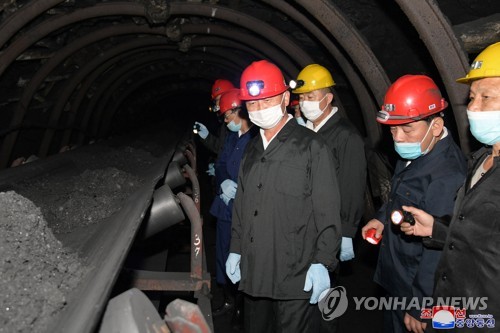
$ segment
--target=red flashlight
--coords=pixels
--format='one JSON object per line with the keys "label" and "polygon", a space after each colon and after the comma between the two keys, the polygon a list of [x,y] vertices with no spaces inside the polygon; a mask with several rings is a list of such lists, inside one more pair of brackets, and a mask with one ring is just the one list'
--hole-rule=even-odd
{"label": "red flashlight", "polygon": [[378,238],[376,235],[376,229],[374,228],[370,228],[372,229],[367,230],[365,237],[366,241],[374,245],[377,245],[380,241],[382,239],[382,235],[381,234]]}

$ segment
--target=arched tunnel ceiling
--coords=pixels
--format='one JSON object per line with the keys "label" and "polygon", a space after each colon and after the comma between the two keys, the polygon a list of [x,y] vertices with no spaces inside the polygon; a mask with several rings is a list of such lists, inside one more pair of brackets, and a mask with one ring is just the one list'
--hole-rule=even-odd
{"label": "arched tunnel ceiling", "polygon": [[471,149],[464,112],[467,88],[454,83],[454,79],[465,73],[471,58],[487,45],[500,39],[500,2],[496,0],[338,0],[254,1],[240,0],[212,1],[120,0],[109,1],[87,0],[5,0],[0,2],[0,168],[7,167],[16,157],[34,154],[42,157],[58,152],[61,147],[73,144],[84,145],[93,140],[124,132],[151,119],[174,117],[176,122],[190,121],[205,112],[212,82],[219,78],[227,78],[237,85],[241,71],[254,60],[265,58],[275,63],[282,69],[287,80],[295,77],[300,69],[310,63],[319,63],[330,69],[336,82],[336,99],[342,111],[357,125],[372,149],[381,143],[382,131],[375,121],[375,114],[391,81],[406,73],[428,73],[441,86],[450,102],[456,136],[465,152]]}

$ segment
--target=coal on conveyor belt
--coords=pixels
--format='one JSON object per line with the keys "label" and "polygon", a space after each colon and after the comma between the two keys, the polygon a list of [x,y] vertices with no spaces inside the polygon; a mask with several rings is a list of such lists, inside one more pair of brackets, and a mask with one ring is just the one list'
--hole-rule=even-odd
{"label": "coal on conveyor belt", "polygon": [[54,234],[70,233],[76,228],[98,223],[121,209],[124,202],[141,184],[141,180],[137,177],[112,167],[94,170],[85,170],[82,174],[67,178],[61,178],[49,176],[40,178],[35,181],[32,180],[28,183],[23,183],[16,185],[15,190],[19,193],[35,202],[40,208]]}
{"label": "coal on conveyor belt", "polygon": [[77,255],[66,249],[62,245],[54,236],[40,210],[29,200],[13,191],[0,192],[0,332],[43,332],[59,312],[66,306],[68,296],[85,275],[86,269]]}

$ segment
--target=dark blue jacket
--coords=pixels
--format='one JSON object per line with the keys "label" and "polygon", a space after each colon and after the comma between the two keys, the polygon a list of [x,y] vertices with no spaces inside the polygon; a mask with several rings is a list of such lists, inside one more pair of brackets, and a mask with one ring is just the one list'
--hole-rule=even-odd
{"label": "dark blue jacket", "polygon": [[[423,245],[421,237],[407,236],[395,225],[390,220],[390,215],[393,210],[400,209],[402,205],[417,207],[435,216],[451,215],[453,211],[454,201],[458,190],[463,184],[466,174],[466,160],[460,149],[454,142],[450,134],[439,141],[429,153],[412,161],[410,165],[406,166],[406,161],[398,161],[392,181],[391,191],[389,201],[380,209],[376,218],[385,225],[374,281],[380,284],[391,296],[406,297],[409,303],[412,297],[427,297],[432,296],[434,275],[442,251],[428,248]],[[414,309],[408,313],[415,318],[420,318],[420,309]]]}
{"label": "dark blue jacket", "polygon": [[217,190],[215,198],[210,209],[210,213],[219,220],[229,221],[230,223],[233,204],[233,200],[229,200],[229,205],[226,205],[222,199],[218,196],[222,193],[220,186],[223,181],[227,179],[230,179],[237,182],[238,173],[240,165],[247,143],[255,136],[258,129],[256,126],[252,126],[246,133],[239,137],[237,132],[228,131],[221,151],[215,164],[215,173]]}

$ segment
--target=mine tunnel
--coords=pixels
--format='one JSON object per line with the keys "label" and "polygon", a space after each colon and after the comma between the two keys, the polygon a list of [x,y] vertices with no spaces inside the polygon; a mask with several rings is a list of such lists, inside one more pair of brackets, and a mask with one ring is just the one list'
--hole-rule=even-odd
{"label": "mine tunnel", "polygon": [[[216,332],[232,332],[227,322],[213,319],[210,312],[218,292],[213,279],[214,227],[208,209],[214,194],[210,178],[204,172],[214,158],[192,131],[194,121],[203,122],[212,132],[219,126],[215,115],[209,112],[211,86],[215,80],[223,78],[238,86],[242,70],[255,60],[266,59],[280,67],[288,83],[307,65],[317,63],[329,69],[335,79],[335,102],[343,116],[349,118],[364,138],[368,163],[368,187],[365,200],[365,219],[385,200],[395,157],[389,132],[375,121],[388,86],[403,74],[426,74],[433,78],[450,104],[445,114],[447,128],[465,154],[479,146],[469,134],[466,113],[468,88],[454,81],[467,73],[471,60],[488,45],[500,40],[500,2],[496,0],[290,0],[199,0],[5,0],[0,2],[0,247],[3,262],[0,268],[0,332],[146,332],[133,327],[143,324],[158,329],[187,318],[174,301],[180,298],[198,306],[202,324]],[[360,296],[378,295],[372,279],[377,250],[356,239],[357,255],[344,278]],[[370,322],[370,332],[381,332],[381,313],[348,313],[341,327],[350,332],[360,332]]]}

